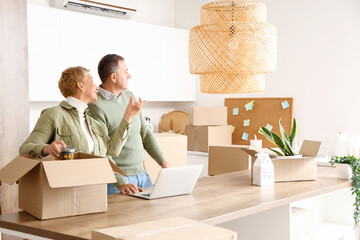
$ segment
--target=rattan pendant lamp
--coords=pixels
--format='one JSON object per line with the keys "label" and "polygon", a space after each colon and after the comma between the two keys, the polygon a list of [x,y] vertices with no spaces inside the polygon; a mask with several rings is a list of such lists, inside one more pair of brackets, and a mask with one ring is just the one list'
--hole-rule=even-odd
{"label": "rattan pendant lamp", "polygon": [[258,1],[245,0],[231,1],[228,0],[209,3],[201,7],[201,14],[200,25],[192,28],[190,32],[189,47],[189,58],[190,72],[193,74],[200,74],[200,91],[206,93],[238,93],[259,92],[265,90],[265,73],[273,72],[276,68],[276,45],[277,33],[275,27],[266,23],[266,6]]}

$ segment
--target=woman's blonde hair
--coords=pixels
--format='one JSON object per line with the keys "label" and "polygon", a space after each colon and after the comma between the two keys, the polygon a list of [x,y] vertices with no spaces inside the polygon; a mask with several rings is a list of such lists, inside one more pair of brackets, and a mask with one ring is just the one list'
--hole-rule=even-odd
{"label": "woman's blonde hair", "polygon": [[63,96],[66,98],[70,96],[74,96],[76,92],[76,86],[77,82],[83,82],[85,81],[85,77],[89,72],[89,70],[83,67],[77,66],[79,67],[70,67],[63,71],[60,79],[58,83],[58,86]]}

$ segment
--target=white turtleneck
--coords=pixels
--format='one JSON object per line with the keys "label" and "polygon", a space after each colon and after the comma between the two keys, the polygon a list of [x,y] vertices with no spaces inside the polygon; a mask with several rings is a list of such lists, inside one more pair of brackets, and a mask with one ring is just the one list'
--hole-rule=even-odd
{"label": "white turtleneck", "polygon": [[86,119],[84,113],[85,109],[88,108],[88,105],[76,98],[72,97],[67,97],[67,102],[71,105],[77,109],[79,116],[80,124],[83,132],[86,137],[88,143],[89,153],[93,154],[94,152],[94,142],[90,134],[90,132],[87,122],[86,124]]}

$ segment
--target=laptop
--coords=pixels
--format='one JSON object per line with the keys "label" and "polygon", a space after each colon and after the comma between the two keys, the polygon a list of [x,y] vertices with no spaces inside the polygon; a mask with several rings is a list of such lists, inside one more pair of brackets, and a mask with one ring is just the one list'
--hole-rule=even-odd
{"label": "laptop", "polygon": [[195,185],[200,175],[203,165],[192,165],[188,166],[169,168],[162,168],[159,173],[156,181],[153,187],[144,189],[144,191],[136,194],[130,194],[133,196],[150,200],[150,199],[154,199],[174,196],[188,194],[192,192]]}

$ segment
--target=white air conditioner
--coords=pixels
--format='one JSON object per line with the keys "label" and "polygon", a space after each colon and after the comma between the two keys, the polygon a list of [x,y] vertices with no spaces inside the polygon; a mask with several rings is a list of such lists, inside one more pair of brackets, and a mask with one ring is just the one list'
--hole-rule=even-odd
{"label": "white air conditioner", "polygon": [[136,11],[134,4],[134,0],[51,0],[51,7],[58,8],[66,9],[99,15],[104,15],[112,17],[117,17],[125,19],[129,19],[135,15]]}

